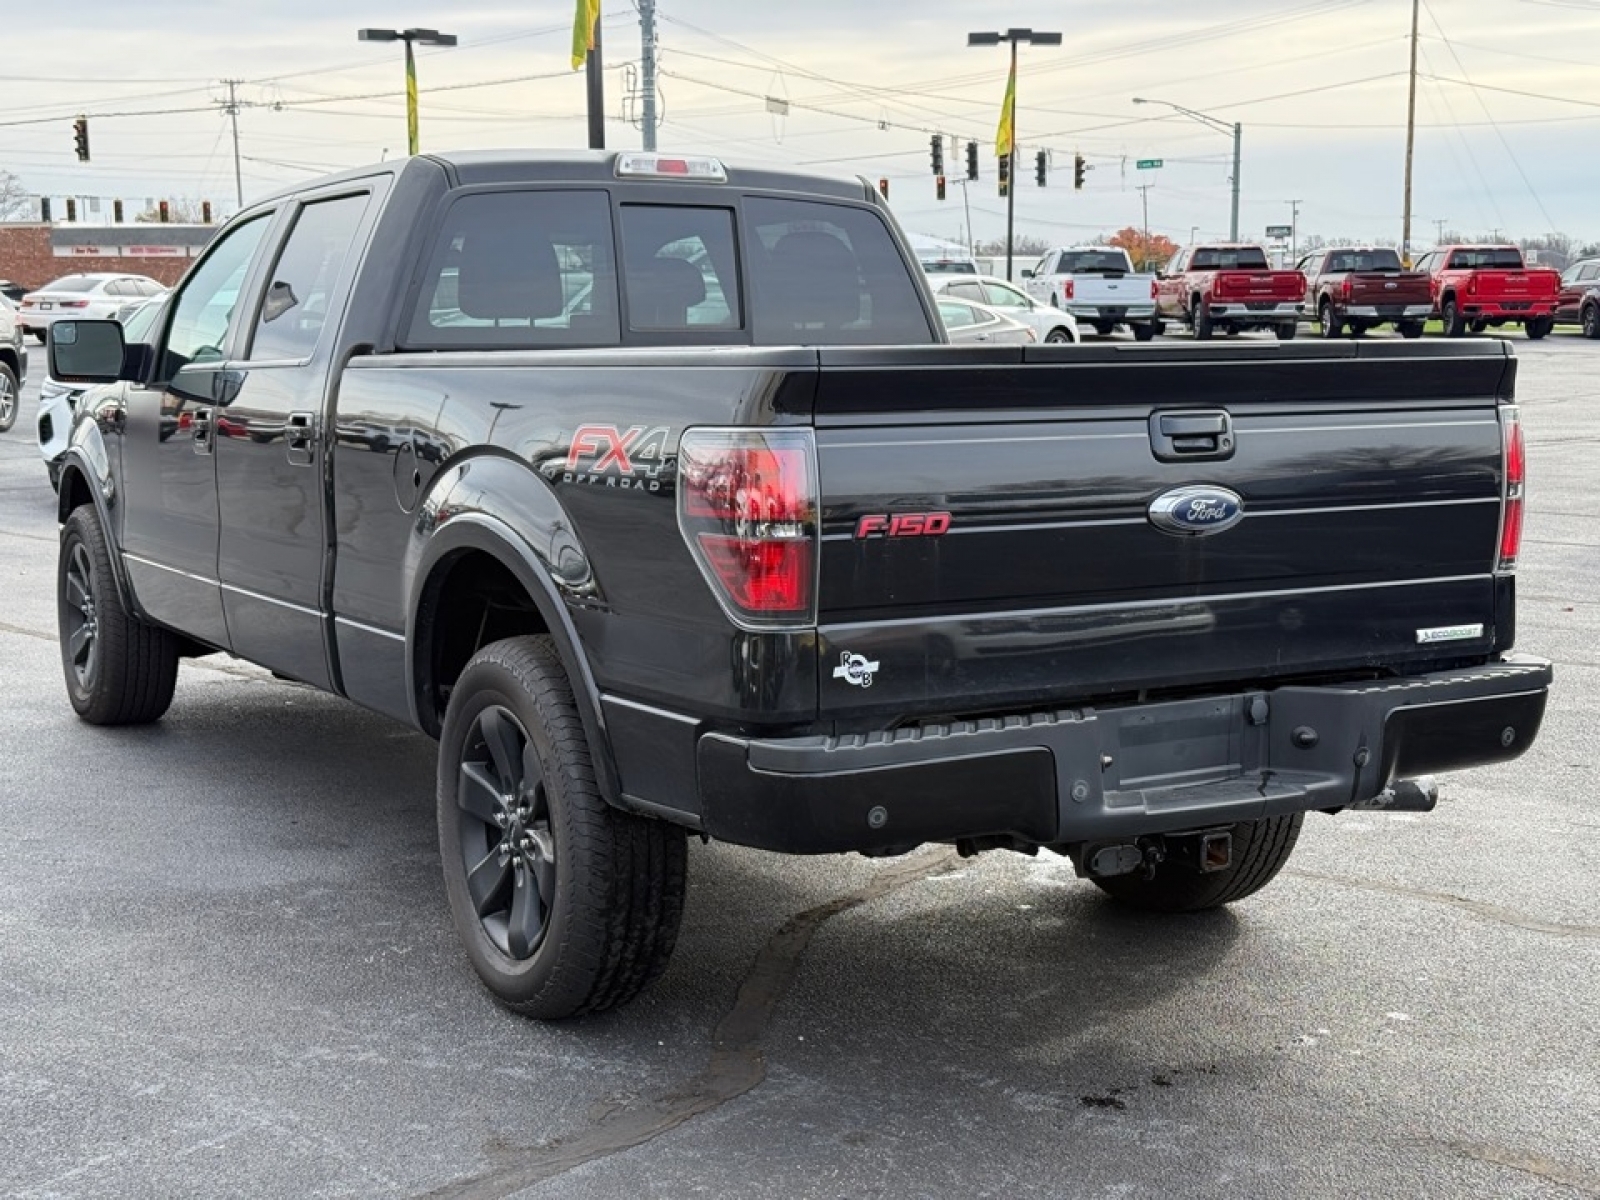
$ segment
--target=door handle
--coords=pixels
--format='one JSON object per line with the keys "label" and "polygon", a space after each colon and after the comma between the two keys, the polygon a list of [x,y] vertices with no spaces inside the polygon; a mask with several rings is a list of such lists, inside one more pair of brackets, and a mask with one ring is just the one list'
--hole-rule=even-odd
{"label": "door handle", "polygon": [[212,445],[212,410],[208,407],[198,407],[193,411],[191,421],[193,451],[197,454],[207,455],[211,453]]}
{"label": "door handle", "polygon": [[306,411],[288,413],[285,428],[286,455],[289,462],[295,465],[310,465],[313,459],[315,418],[313,413]]}

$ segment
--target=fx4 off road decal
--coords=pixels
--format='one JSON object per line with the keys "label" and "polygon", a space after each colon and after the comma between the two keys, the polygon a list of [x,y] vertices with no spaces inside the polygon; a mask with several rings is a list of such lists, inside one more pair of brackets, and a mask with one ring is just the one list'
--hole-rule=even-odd
{"label": "fx4 off road decal", "polygon": [[561,479],[561,483],[660,492],[663,475],[674,459],[668,448],[671,436],[670,427],[631,426],[627,428],[611,425],[586,424],[578,427],[572,434]]}

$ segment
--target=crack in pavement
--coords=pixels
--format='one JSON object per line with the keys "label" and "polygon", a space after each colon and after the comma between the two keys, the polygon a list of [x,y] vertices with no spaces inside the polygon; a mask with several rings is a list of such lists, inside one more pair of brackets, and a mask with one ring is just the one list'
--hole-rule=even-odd
{"label": "crack in pavement", "polygon": [[1524,1173],[1546,1181],[1556,1183],[1587,1195],[1600,1196],[1600,1178],[1577,1171],[1537,1155],[1495,1146],[1456,1142],[1440,1142],[1445,1147],[1472,1160]]}
{"label": "crack in pavement", "polygon": [[708,1067],[683,1086],[637,1108],[613,1110],[588,1128],[521,1153],[520,1160],[424,1194],[426,1200],[494,1200],[566,1173],[594,1161],[638,1147],[756,1088],[766,1077],[763,1039],[775,1010],[795,978],[802,957],[817,930],[830,919],[901,888],[961,869],[966,865],[951,851],[932,857],[924,857],[884,870],[861,888],[804,911],[785,922],[762,947],[738,991],[734,1005],[715,1028]]}
{"label": "crack in pavement", "polygon": [[1444,892],[1433,891],[1373,880],[1363,880],[1298,869],[1288,869],[1284,874],[1352,889],[1373,891],[1450,906],[1491,921],[1535,932],[1561,937],[1600,940],[1600,926],[1569,924],[1547,921],[1504,907]]}
{"label": "crack in pavement", "polygon": [[51,642],[57,642],[56,634],[48,634],[21,626],[14,625],[0,620],[0,633],[9,633]]}

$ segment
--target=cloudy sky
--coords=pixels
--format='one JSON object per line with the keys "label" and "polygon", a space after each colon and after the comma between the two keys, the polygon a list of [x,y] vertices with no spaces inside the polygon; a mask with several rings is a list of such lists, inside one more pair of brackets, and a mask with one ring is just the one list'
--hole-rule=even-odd
{"label": "cloudy sky", "polygon": [[[1227,233],[1230,137],[1165,107],[1132,104],[1135,95],[1173,102],[1243,126],[1241,233],[1254,238],[1297,213],[1302,234],[1398,238],[1401,222],[1410,0],[1126,0],[1112,4],[923,0],[913,7],[858,0],[658,0],[664,146],[889,179],[892,205],[908,229],[956,239],[971,225],[981,239],[1004,232],[1004,207],[995,190],[993,140],[1006,67],[1005,48],[967,48],[967,30],[1016,26],[1062,31],[1063,46],[1022,51],[1018,135],[1025,159],[1017,199],[1018,230],[1062,242],[1087,240],[1141,220],[1179,240]],[[210,199],[223,212],[234,202],[233,146],[221,80],[236,79],[244,197],[405,150],[400,48],[357,43],[359,26],[434,26],[459,35],[460,47],[419,53],[423,149],[585,145],[583,74],[569,71],[570,2],[284,0],[246,5],[233,0],[76,0],[15,13],[0,74],[0,164],[33,192],[63,197]],[[1437,229],[1530,236],[1555,230],[1600,241],[1600,0],[1422,0],[1413,240],[1430,244]],[[606,0],[604,28],[609,146],[637,147],[629,89],[636,86],[641,31],[633,0]],[[952,162],[950,199],[936,202],[928,154],[931,132],[982,142],[982,177],[964,201]],[[90,116],[92,163],[75,162],[70,121],[80,112]],[[1043,147],[1054,162],[1047,188],[1033,183],[1033,152]],[[1070,187],[1075,152],[1091,165],[1084,191]],[[1161,170],[1137,170],[1141,158],[1163,159]],[[768,96],[787,101],[787,116],[771,112]]]}

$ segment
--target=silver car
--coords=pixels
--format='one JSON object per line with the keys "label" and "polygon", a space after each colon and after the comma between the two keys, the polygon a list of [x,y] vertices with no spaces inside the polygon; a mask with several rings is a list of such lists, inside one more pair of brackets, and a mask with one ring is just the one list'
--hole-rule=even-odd
{"label": "silver car", "polygon": [[1038,339],[1033,329],[985,305],[941,295],[936,297],[937,308],[952,343],[1015,344],[1034,344]]}
{"label": "silver car", "polygon": [[126,305],[150,297],[165,294],[166,287],[155,280],[141,275],[108,273],[83,273],[62,277],[24,296],[18,308],[23,328],[43,343],[48,327],[57,319],[114,319],[118,311]]}

